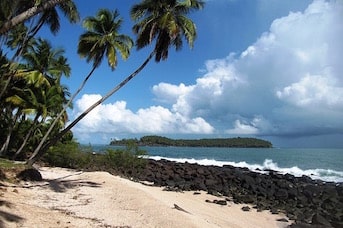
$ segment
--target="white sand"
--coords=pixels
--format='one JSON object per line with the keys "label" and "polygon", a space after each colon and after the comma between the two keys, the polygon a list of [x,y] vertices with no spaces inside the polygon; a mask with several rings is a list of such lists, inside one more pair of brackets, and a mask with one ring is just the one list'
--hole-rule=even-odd
{"label": "white sand", "polygon": [[[45,181],[36,183],[28,182],[13,186],[7,187],[0,192],[0,227],[112,227],[235,227],[287,227],[288,223],[275,221],[280,218],[285,218],[285,215],[273,215],[267,211],[257,212],[254,208],[247,212],[240,210],[244,206],[231,203],[225,206],[205,202],[205,200],[221,199],[203,192],[198,195],[188,192],[181,193],[165,191],[161,188],[148,186],[102,172],[80,172],[65,169],[44,167],[39,169]],[[174,204],[175,204],[188,212],[175,209]]]}

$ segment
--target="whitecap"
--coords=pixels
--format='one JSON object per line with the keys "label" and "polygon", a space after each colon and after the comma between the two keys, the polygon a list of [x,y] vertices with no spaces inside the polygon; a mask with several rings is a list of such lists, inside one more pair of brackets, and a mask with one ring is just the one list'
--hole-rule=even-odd
{"label": "whitecap", "polygon": [[273,170],[282,174],[289,174],[293,175],[297,177],[303,176],[303,175],[311,177],[313,179],[317,179],[329,182],[343,182],[343,172],[329,169],[308,169],[304,170],[296,166],[290,167],[279,167],[277,163],[270,159],[265,159],[262,165],[260,164],[250,164],[244,161],[236,162],[224,161],[220,161],[212,159],[205,159],[183,158],[173,158],[158,156],[147,156],[151,159],[158,160],[164,159],[181,163],[185,163],[186,162],[196,164],[209,166],[212,165],[221,167],[225,165],[230,165],[235,167],[246,168],[250,170],[255,172],[266,173],[266,170]]}

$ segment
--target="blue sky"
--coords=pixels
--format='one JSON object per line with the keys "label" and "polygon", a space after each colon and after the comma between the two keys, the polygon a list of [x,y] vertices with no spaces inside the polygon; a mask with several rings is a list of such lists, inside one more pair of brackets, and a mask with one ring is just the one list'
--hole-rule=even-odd
{"label": "blue sky", "polygon": [[[74,136],[82,143],[109,143],[111,139],[131,138],[154,134],[175,138],[246,137],[256,137],[270,140],[277,147],[343,147],[343,44],[340,39],[343,35],[343,1],[303,0],[207,0],[204,9],[190,15],[198,28],[198,37],[192,50],[185,44],[180,52],[171,51],[167,61],[159,63],[151,62],[136,78],[115,94],[102,105],[93,111],[73,129]],[[151,47],[139,51],[133,50],[128,61],[120,61],[116,70],[112,72],[105,61],[94,74],[74,103],[74,109],[68,111],[71,121],[84,110],[137,68],[149,54]],[[63,22],[60,33],[51,39],[54,46],[65,48],[72,70],[71,77],[63,81],[73,93],[90,70],[92,66],[79,58],[76,52],[78,38],[82,31],[81,23],[73,25]],[[121,32],[133,36],[131,29],[133,23],[129,17],[129,9],[136,1],[132,0],[122,1],[98,0],[88,4],[81,0],[76,0],[82,18],[94,14],[101,8],[118,9],[124,20]]]}

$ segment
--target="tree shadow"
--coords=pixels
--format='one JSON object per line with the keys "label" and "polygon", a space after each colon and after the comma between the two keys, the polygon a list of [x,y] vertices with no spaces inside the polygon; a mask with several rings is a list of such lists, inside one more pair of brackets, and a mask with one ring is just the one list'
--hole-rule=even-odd
{"label": "tree shadow", "polygon": [[[0,210],[0,227],[5,227],[4,221],[13,222],[17,223],[25,219],[17,215]],[[0,206],[11,207],[11,203],[8,202],[3,200],[0,200]]]}
{"label": "tree shadow", "polygon": [[43,187],[48,186],[52,191],[60,193],[66,192],[69,189],[73,189],[73,188],[85,186],[90,187],[101,187],[101,184],[95,182],[82,180],[83,179],[71,180],[65,180],[66,178],[79,175],[83,173],[82,172],[78,172],[78,173],[68,175],[54,179],[43,179],[44,184],[33,184],[29,186],[25,186],[25,188]]}
{"label": "tree shadow", "polygon": [[67,191],[68,189],[72,189],[72,188],[85,186],[90,187],[101,187],[101,184],[95,182],[78,180],[49,180],[48,183],[50,189],[56,192],[62,193]]}

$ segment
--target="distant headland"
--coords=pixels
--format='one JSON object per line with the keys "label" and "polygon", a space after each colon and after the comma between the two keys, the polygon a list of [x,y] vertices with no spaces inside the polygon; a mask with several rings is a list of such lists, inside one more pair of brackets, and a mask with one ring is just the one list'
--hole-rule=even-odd
{"label": "distant headland", "polygon": [[171,139],[166,137],[151,135],[153,136],[145,136],[139,139],[132,139],[112,140],[109,145],[114,145],[121,146],[126,145],[130,142],[134,142],[141,146],[165,146],[186,147],[220,147],[243,148],[272,148],[272,143],[268,141],[255,138],[243,138],[239,137],[233,138],[216,138],[194,139]]}

